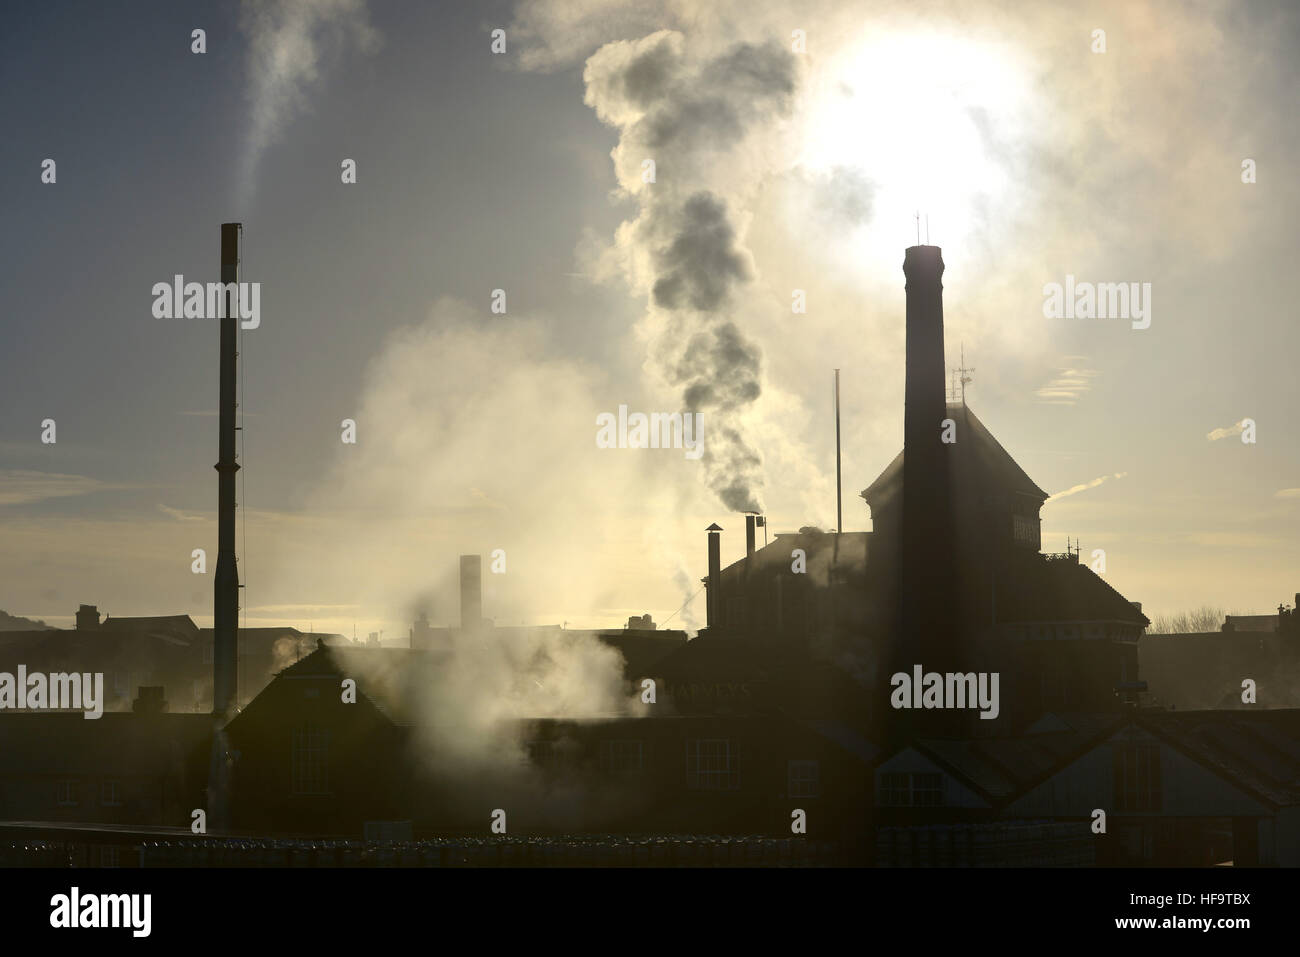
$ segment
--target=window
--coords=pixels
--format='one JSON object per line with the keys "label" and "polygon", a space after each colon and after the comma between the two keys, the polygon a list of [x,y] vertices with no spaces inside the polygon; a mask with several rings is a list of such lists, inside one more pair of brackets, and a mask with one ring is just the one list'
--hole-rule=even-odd
{"label": "window", "polygon": [[291,789],[293,794],[310,794],[317,795],[329,793],[328,788],[327,768],[329,731],[312,725],[293,729],[292,737]]}
{"label": "window", "polygon": [[566,738],[535,740],[527,745],[530,760],[536,766],[549,772],[566,772],[577,767],[581,756],[578,745],[572,739]]}
{"label": "window", "polygon": [[58,806],[69,807],[79,806],[79,793],[78,782],[69,780],[58,782],[56,801]]}
{"label": "window", "polygon": [[1016,544],[1038,550],[1041,544],[1040,531],[1040,521],[1037,516],[1013,514],[1013,539]]}
{"label": "window", "polygon": [[734,790],[739,788],[739,778],[737,756],[733,753],[728,739],[693,739],[687,741],[687,788],[702,790]]}
{"label": "window", "polygon": [[122,805],[120,783],[118,780],[109,780],[101,781],[100,796],[100,805],[108,807],[116,807]]}
{"label": "window", "polygon": [[812,760],[790,760],[788,764],[788,786],[787,795],[792,798],[820,796],[819,762]]}
{"label": "window", "polygon": [[905,773],[884,773],[880,774],[879,802],[882,807],[936,807],[944,805],[944,788],[942,775],[938,773]]}
{"label": "window", "polygon": [[643,743],[639,740],[610,740],[601,742],[600,749],[599,764],[602,771],[615,774],[627,774],[638,773],[643,770]]}
{"label": "window", "polygon": [[91,845],[91,860],[97,859],[97,866],[107,868],[116,868],[121,866],[121,847],[116,845]]}
{"label": "window", "polygon": [[1162,806],[1162,795],[1159,750],[1157,745],[1148,744],[1116,743],[1113,756],[1115,803],[1117,809],[1125,811],[1159,811]]}

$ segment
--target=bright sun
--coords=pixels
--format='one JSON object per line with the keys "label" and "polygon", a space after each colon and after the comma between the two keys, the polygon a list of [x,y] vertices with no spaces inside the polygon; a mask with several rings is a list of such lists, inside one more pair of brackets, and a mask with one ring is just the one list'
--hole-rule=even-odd
{"label": "bright sun", "polygon": [[998,219],[1000,208],[1013,199],[1016,151],[1027,132],[1033,97],[1028,71],[1007,50],[956,35],[878,32],[850,45],[814,79],[801,164],[815,171],[847,166],[858,169],[873,183],[872,216],[858,238],[876,253],[894,254],[916,240],[914,212],[921,211],[921,240],[925,242],[925,216],[929,214],[931,243],[957,245],[971,240],[973,232]]}

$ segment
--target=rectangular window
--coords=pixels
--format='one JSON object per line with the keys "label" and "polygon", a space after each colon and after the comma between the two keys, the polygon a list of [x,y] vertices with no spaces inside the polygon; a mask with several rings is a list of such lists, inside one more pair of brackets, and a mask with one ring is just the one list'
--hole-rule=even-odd
{"label": "rectangular window", "polygon": [[944,790],[942,774],[936,773],[904,773],[884,773],[880,774],[879,802],[881,807],[935,807],[944,805]]}
{"label": "rectangular window", "polygon": [[329,730],[311,725],[292,730],[291,790],[293,794],[320,795],[329,793],[327,769],[329,738]]}
{"label": "rectangular window", "polygon": [[112,779],[101,781],[100,796],[100,805],[108,807],[116,807],[122,804],[121,797],[120,782]]}
{"label": "rectangular window", "polygon": [[807,797],[814,798],[820,796],[820,785],[819,762],[814,760],[790,760],[788,764],[788,797],[794,798]]}
{"label": "rectangular window", "polygon": [[602,771],[614,774],[633,774],[643,772],[643,743],[639,740],[608,740],[601,742],[600,748],[599,765]]}
{"label": "rectangular window", "polygon": [[1041,547],[1040,528],[1040,520],[1035,516],[1013,514],[1013,539],[1016,544],[1037,550]]}
{"label": "rectangular window", "polygon": [[65,807],[72,807],[79,806],[79,793],[78,782],[71,780],[57,782],[57,788],[56,801],[58,806]]}
{"label": "rectangular window", "polygon": [[702,790],[735,790],[739,788],[739,777],[737,755],[732,751],[729,739],[692,739],[687,741],[687,788]]}
{"label": "rectangular window", "polygon": [[1116,809],[1124,811],[1159,811],[1162,807],[1162,794],[1159,749],[1157,745],[1125,743],[1117,743],[1114,748],[1113,762],[1114,774],[1114,796]]}
{"label": "rectangular window", "polygon": [[117,868],[121,866],[121,847],[116,845],[93,845],[91,857],[93,861],[96,857],[98,867],[111,868]]}

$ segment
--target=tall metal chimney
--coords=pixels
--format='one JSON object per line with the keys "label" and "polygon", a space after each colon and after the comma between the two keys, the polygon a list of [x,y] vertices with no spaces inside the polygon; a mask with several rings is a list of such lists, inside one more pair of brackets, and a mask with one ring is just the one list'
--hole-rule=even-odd
{"label": "tall metal chimney", "polygon": [[218,530],[218,552],[214,583],[214,656],[213,714],[224,717],[231,715],[237,703],[237,627],[239,603],[239,583],[235,547],[236,510],[235,491],[235,474],[240,467],[236,460],[237,326],[239,319],[239,295],[233,291],[239,282],[242,234],[242,223],[224,223],[221,232],[221,281],[225,286],[225,312],[220,324],[219,447],[219,460],[215,467],[219,475]]}
{"label": "tall metal chimney", "polygon": [[755,551],[755,526],[756,516],[753,514],[746,514],[746,555],[747,559],[752,558]]}
{"label": "tall metal chimney", "polygon": [[481,572],[481,556],[477,554],[460,555],[460,610],[462,630],[476,630],[482,626]]}
{"label": "tall metal chimney", "polygon": [[714,523],[707,528],[708,536],[708,578],[706,582],[706,625],[711,630],[721,626],[722,620],[721,610],[722,604],[721,570],[720,561],[720,537],[721,527]]}
{"label": "tall metal chimney", "polygon": [[[918,245],[907,249],[903,266],[906,279],[906,368],[902,524],[901,615],[903,652],[929,669],[945,671],[954,648],[956,616],[949,610],[956,606],[952,509],[948,451],[952,447],[941,442],[942,422],[946,417],[942,291],[943,263],[940,247]],[[920,659],[917,655],[938,656],[944,660]],[[958,443],[968,437],[957,435]]]}

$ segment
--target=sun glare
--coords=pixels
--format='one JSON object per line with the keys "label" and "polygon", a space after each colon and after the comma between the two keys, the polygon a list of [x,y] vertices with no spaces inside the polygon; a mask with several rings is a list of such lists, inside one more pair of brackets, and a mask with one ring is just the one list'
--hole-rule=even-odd
{"label": "sun glare", "polygon": [[921,213],[921,242],[926,242],[925,216],[930,217],[930,243],[962,244],[988,215],[994,218],[1013,187],[1015,153],[1027,129],[1032,98],[1028,73],[1007,51],[982,42],[947,34],[875,34],[847,47],[814,82],[801,164],[814,171],[850,166],[863,172],[873,184],[872,216],[857,238],[877,252],[896,253],[900,244],[916,242],[914,212]]}

